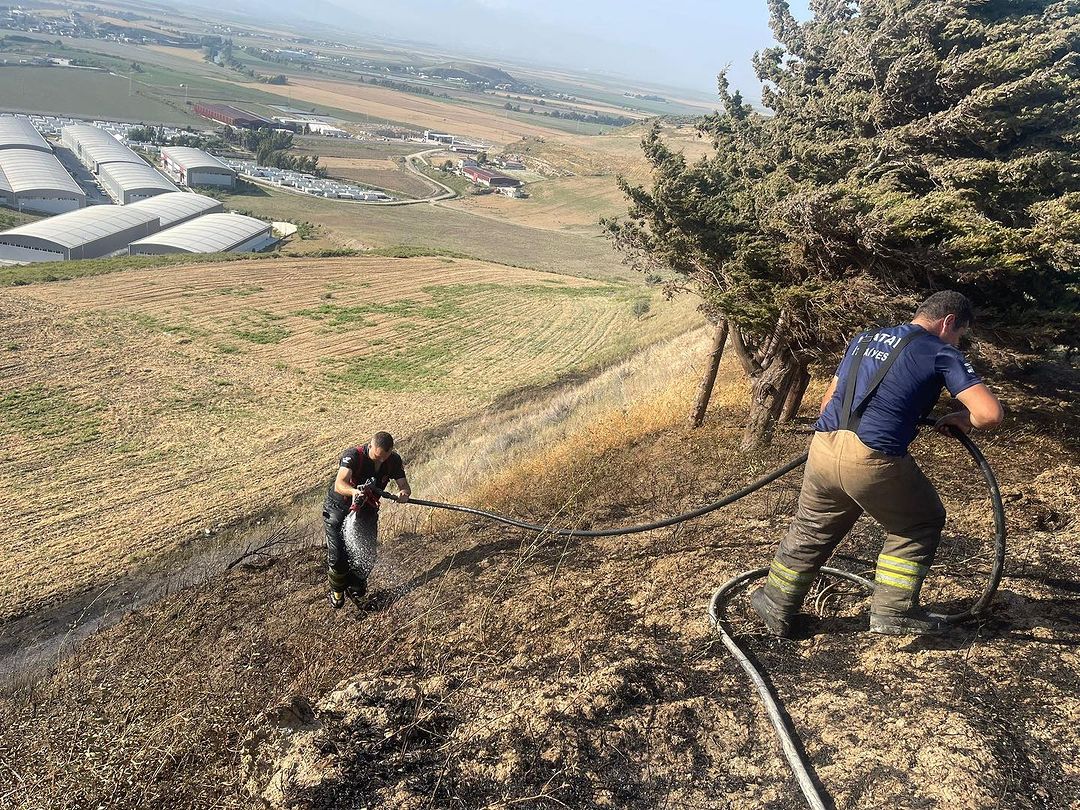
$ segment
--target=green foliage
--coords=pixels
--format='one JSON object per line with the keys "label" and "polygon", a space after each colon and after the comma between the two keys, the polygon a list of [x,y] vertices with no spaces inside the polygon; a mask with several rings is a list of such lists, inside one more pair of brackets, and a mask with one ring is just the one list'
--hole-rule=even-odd
{"label": "green foliage", "polygon": [[799,24],[784,0],[769,0],[771,26],[779,46],[756,53],[754,63],[768,115],[760,114],[719,76],[722,112],[700,119],[700,131],[711,139],[714,151],[694,163],[668,148],[656,127],[642,141],[654,175],[651,189],[621,184],[630,201],[629,219],[604,222],[616,244],[640,270],[666,276],[669,292],[690,287],[701,293],[707,315],[732,321],[765,356],[789,350],[802,361],[833,350],[856,328],[874,320],[895,317],[932,289],[957,288],[975,300],[982,321],[1032,344],[1080,341],[1076,310],[1080,284],[1080,8],[1078,0],[836,0],[812,3],[813,19]]}

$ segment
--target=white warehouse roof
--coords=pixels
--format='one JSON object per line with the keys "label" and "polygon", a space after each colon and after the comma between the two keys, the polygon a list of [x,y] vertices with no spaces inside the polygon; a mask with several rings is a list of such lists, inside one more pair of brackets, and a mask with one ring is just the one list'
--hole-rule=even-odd
{"label": "white warehouse roof", "polygon": [[188,147],[162,147],[161,152],[162,157],[181,167],[187,171],[198,170],[211,170],[235,174],[234,170],[219,159],[198,148]]}
{"label": "white warehouse roof", "polygon": [[130,246],[131,253],[138,253],[140,247],[149,250],[159,247],[179,252],[200,253],[226,252],[264,233],[269,234],[270,224],[248,216],[232,213],[215,213],[205,215],[134,242]]}
{"label": "white warehouse roof", "polygon": [[89,125],[76,125],[63,128],[62,133],[65,142],[78,142],[77,154],[86,162],[94,164],[91,168],[97,170],[99,164],[122,162],[145,164],[144,160],[132,150],[103,129]]}
{"label": "white warehouse roof", "polygon": [[52,152],[45,152],[30,148],[8,148],[0,150],[0,191],[18,194],[26,194],[37,191],[48,192],[61,192],[63,195],[85,200],[85,194]]}
{"label": "white warehouse roof", "polygon": [[139,159],[139,163],[129,163],[123,162],[109,163],[101,167],[99,175],[104,183],[112,182],[126,193],[137,191],[144,191],[155,190],[161,192],[174,192],[178,191],[177,187],[166,178],[162,174]]}
{"label": "white warehouse roof", "polygon": [[0,116],[0,150],[9,148],[32,149],[52,153],[51,147],[34,126],[30,120],[26,118],[10,116]]}
{"label": "white warehouse roof", "polygon": [[223,211],[222,203],[205,195],[175,191],[164,193],[131,203],[126,208],[152,213],[160,218],[160,228],[165,229],[205,214]]}
{"label": "white warehouse roof", "polygon": [[133,206],[122,207],[105,205],[95,205],[26,224],[0,233],[0,240],[5,236],[32,237],[70,249],[122,231],[128,228],[148,223],[157,219],[157,215],[147,211],[135,210]]}

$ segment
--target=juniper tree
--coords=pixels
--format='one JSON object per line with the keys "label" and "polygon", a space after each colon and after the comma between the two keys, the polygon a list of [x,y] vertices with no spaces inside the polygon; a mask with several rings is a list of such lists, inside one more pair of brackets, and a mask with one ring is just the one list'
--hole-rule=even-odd
{"label": "juniper tree", "polygon": [[756,53],[753,66],[762,84],[762,111],[754,108],[719,74],[720,110],[698,121],[699,133],[712,140],[712,151],[693,164],[669,147],[655,126],[642,141],[652,172],[651,188],[619,182],[630,203],[628,218],[604,222],[615,243],[638,268],[667,277],[669,293],[691,288],[702,297],[702,309],[713,322],[730,326],[730,344],[754,382],[743,447],[768,441],[776,418],[801,400],[809,363],[838,351],[852,331],[875,321],[896,316],[930,290],[950,287],[969,295],[998,334],[1034,349],[1052,343],[1077,346],[1080,251],[1080,0],[813,0],[808,22],[795,21],[785,0],[769,0],[770,24],[778,45]]}

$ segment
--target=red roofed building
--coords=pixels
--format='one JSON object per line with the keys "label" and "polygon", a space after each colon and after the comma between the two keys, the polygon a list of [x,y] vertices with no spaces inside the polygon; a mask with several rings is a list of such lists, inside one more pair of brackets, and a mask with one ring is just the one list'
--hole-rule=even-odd
{"label": "red roofed building", "polygon": [[469,179],[474,183],[478,185],[500,188],[515,188],[521,186],[521,181],[496,171],[485,169],[477,166],[473,167],[468,166],[462,168],[462,175]]}

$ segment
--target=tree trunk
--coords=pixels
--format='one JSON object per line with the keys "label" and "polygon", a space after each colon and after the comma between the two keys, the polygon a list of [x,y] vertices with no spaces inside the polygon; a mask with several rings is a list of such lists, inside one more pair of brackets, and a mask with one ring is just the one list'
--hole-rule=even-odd
{"label": "tree trunk", "polygon": [[766,358],[767,364],[762,374],[755,378],[751,394],[750,407],[740,449],[745,452],[767,445],[771,442],[776,422],[782,410],[788,390],[798,369],[798,364],[786,345],[778,346],[778,354],[771,358]]}
{"label": "tree trunk", "polygon": [[800,365],[796,369],[788,389],[778,421],[782,423],[790,422],[797,416],[808,386],[811,380],[811,376],[806,365]]}
{"label": "tree trunk", "polygon": [[754,377],[762,371],[761,367],[753,357],[752,357],[740,330],[737,326],[731,328],[731,343],[734,351],[747,376]]}
{"label": "tree trunk", "polygon": [[690,416],[690,421],[693,427],[700,427],[703,422],[711,397],[720,362],[722,358],[729,331],[727,321],[720,321],[716,326],[706,368],[699,386],[695,403]]}

